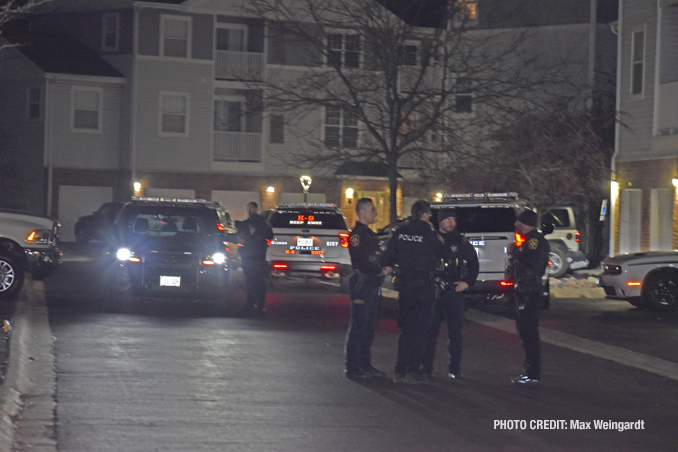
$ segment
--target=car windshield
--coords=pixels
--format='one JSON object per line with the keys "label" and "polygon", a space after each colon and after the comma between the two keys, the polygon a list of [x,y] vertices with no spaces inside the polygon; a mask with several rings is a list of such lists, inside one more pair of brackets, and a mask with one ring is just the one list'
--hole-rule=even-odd
{"label": "car windshield", "polygon": [[198,236],[212,232],[217,222],[214,218],[210,219],[208,212],[196,209],[188,209],[160,206],[136,206],[125,211],[119,221],[118,226],[124,234],[132,234],[138,237],[144,236],[149,237],[171,237],[176,236],[183,237]]}
{"label": "car windshield", "polygon": [[347,229],[347,225],[343,216],[335,211],[314,209],[291,209],[289,210],[280,210],[273,212],[270,218],[271,227],[276,228],[298,228],[321,229]]}
{"label": "car windshield", "polygon": [[514,209],[509,206],[486,207],[482,206],[466,207],[454,206],[457,216],[457,230],[463,233],[480,233],[503,232],[513,232],[516,219],[516,215]]}

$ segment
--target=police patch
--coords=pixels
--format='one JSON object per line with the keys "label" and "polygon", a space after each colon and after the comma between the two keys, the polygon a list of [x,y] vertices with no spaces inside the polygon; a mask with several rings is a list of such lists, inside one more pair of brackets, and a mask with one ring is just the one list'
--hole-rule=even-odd
{"label": "police patch", "polygon": [[528,241],[528,246],[530,250],[536,250],[538,246],[538,239],[534,238]]}
{"label": "police patch", "polygon": [[356,235],[352,235],[350,239],[350,242],[353,247],[357,247],[359,244],[359,235],[355,234]]}

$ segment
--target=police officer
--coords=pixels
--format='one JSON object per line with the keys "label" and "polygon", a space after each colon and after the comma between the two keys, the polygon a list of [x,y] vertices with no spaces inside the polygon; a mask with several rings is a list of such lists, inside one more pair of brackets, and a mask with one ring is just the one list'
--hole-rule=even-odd
{"label": "police officer", "polygon": [[448,342],[448,378],[455,379],[461,378],[460,366],[462,355],[462,338],[461,331],[464,321],[465,306],[463,292],[475,283],[479,270],[479,263],[475,248],[462,236],[460,232],[455,230],[457,222],[455,209],[441,209],[438,213],[439,232],[452,255],[445,260],[437,280],[438,286],[438,295],[433,306],[429,323],[426,334],[426,343],[422,366],[424,378],[430,379],[434,362],[436,344],[441,322],[444,318],[447,324]]}
{"label": "police officer", "polygon": [[538,223],[538,217],[536,213],[530,210],[524,210],[518,217],[515,223],[515,230],[525,239],[519,246],[515,246],[511,252],[511,258],[508,270],[508,276],[515,283],[516,320],[517,329],[521,338],[525,353],[525,374],[511,379],[513,383],[521,385],[530,385],[539,383],[541,368],[541,355],[538,316],[542,299],[542,288],[541,279],[545,272],[548,264],[549,246],[548,242],[536,228]]}
{"label": "police officer", "polygon": [[356,202],[356,210],[358,218],[349,238],[349,249],[353,271],[349,281],[349,293],[351,301],[351,321],[347,332],[345,346],[346,365],[345,374],[347,378],[387,377],[386,373],[373,367],[371,361],[371,347],[377,326],[379,305],[379,290],[384,276],[391,272],[391,267],[383,268],[378,264],[379,241],[375,233],[367,226],[374,223],[377,213],[375,206],[370,198],[362,198]]}
{"label": "police officer", "polygon": [[247,293],[247,308],[257,316],[264,316],[267,287],[267,280],[270,270],[266,260],[266,254],[268,243],[273,237],[272,229],[263,217],[258,214],[258,206],[256,202],[251,202],[247,204],[248,219],[238,224],[239,241],[242,245],[239,252],[246,281]]}
{"label": "police officer", "polygon": [[411,220],[397,229],[387,243],[386,249],[382,255],[381,264],[388,267],[399,266],[400,294],[398,304],[397,322],[400,329],[394,382],[399,383],[427,383],[421,372],[422,357],[424,348],[424,337],[434,299],[433,280],[435,272],[440,265],[441,259],[449,254],[443,240],[434,229],[430,221],[432,213],[430,204],[422,199],[413,203]]}

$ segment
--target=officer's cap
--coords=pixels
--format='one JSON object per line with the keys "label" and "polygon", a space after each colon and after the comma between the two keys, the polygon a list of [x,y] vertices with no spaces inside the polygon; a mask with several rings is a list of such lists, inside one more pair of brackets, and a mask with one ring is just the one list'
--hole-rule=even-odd
{"label": "officer's cap", "polygon": [[456,219],[457,215],[455,209],[451,208],[444,208],[439,210],[437,214],[437,218],[439,223],[443,221],[445,219],[451,217]]}
{"label": "officer's cap", "polygon": [[538,222],[538,216],[535,211],[529,210],[525,210],[517,216],[517,221],[518,221],[527,226],[535,227],[536,229]]}

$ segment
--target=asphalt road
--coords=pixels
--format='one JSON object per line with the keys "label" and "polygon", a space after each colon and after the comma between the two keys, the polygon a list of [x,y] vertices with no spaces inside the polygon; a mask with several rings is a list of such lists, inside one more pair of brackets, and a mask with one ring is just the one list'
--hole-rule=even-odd
{"label": "asphalt road", "polygon": [[[673,422],[678,403],[678,374],[670,374],[676,362],[676,325],[678,313],[662,314],[640,311],[623,302],[588,299],[553,299],[551,309],[542,316],[544,369],[541,387],[520,389],[511,385],[508,378],[520,372],[522,351],[510,319],[512,310],[499,306],[469,310],[465,330],[464,381],[445,381],[444,330],[439,341],[435,384],[428,386],[396,385],[389,380],[353,381],[343,378],[343,342],[348,319],[348,298],[323,285],[283,285],[269,295],[267,319],[241,317],[242,290],[235,290],[232,314],[219,318],[199,306],[160,304],[127,315],[102,312],[96,267],[83,253],[68,255],[58,277],[47,282],[46,289],[56,362],[56,435],[59,451],[258,451],[321,452],[348,451],[605,451],[674,450],[678,435]],[[385,302],[373,351],[374,365],[392,374],[398,332],[390,308],[393,303]],[[613,426],[631,428],[620,432],[606,421],[629,423]]]}

